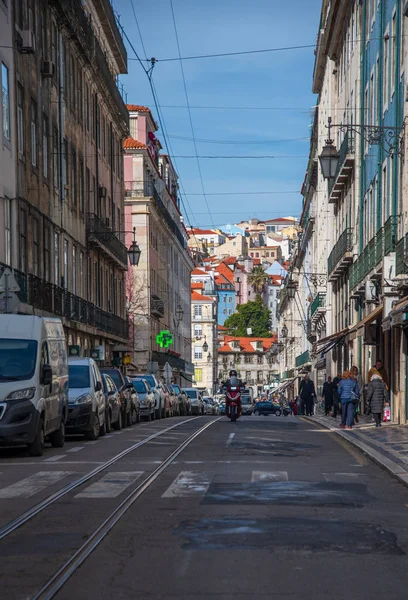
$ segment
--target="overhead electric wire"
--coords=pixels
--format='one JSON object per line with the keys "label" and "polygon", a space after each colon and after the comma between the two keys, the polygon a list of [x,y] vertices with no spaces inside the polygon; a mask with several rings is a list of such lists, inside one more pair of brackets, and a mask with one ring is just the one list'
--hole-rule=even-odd
{"label": "overhead electric wire", "polygon": [[[209,196],[236,195],[259,195],[282,194],[292,194],[296,193],[300,194],[299,189],[294,191],[260,191],[234,192],[236,191],[228,192],[224,192],[212,193],[210,192],[205,195]],[[200,193],[187,193],[188,196],[198,196],[203,195]]]}
{"label": "overhead electric wire", "polygon": [[211,223],[213,220],[207,198],[206,199],[204,183],[202,174],[200,162],[198,155],[197,144],[196,142],[194,128],[191,111],[189,104],[189,100],[184,71],[183,63],[181,57],[181,52],[177,28],[173,4],[173,0],[170,0],[170,4],[177,47],[178,51],[181,73],[182,74],[183,86],[186,100],[190,124],[197,163],[198,172],[201,184],[202,192],[210,217]]}
{"label": "overhead electric wire", "polygon": [[256,145],[276,143],[301,142],[299,141],[310,141],[310,137],[293,138],[289,138],[268,140],[257,141],[239,140],[221,140],[206,138],[189,138],[191,137],[173,135],[169,134],[169,138],[185,141],[193,141],[201,143],[221,144],[240,145],[245,144]]}

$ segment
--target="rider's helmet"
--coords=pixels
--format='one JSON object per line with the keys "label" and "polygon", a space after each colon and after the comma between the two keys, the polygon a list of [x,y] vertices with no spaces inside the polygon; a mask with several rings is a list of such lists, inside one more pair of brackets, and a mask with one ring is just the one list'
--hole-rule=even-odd
{"label": "rider's helmet", "polygon": [[237,371],[235,370],[231,370],[229,373],[229,377],[237,377]]}

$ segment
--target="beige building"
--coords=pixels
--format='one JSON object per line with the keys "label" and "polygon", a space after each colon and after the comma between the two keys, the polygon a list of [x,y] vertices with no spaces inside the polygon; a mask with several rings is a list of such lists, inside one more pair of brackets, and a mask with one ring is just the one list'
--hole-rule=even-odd
{"label": "beige building", "polygon": [[116,83],[117,75],[127,71],[127,53],[110,2],[106,0],[90,0],[75,4],[74,19],[72,1],[46,3],[35,0],[14,3],[12,28],[16,46],[14,53],[15,74],[9,73],[13,115],[16,125],[14,136],[16,175],[15,213],[17,257],[13,264],[19,285],[20,311],[62,317],[69,346],[79,346],[82,354],[89,355],[94,349],[101,360],[112,361],[114,349],[127,347],[128,337],[125,298],[125,276],[128,260],[123,233],[123,196],[122,141],[128,130],[128,113]]}
{"label": "beige building", "polygon": [[237,258],[241,256],[248,257],[248,243],[247,238],[239,234],[232,238],[227,238],[226,242],[213,249],[212,254],[220,258],[231,257],[235,257]]}
{"label": "beige building", "polygon": [[217,379],[217,294],[207,296],[204,290],[204,283],[192,284],[191,301],[191,331],[193,351],[194,373],[194,386],[201,389],[204,389],[207,394],[212,395],[215,390],[214,385]]}
{"label": "beige building", "polygon": [[[156,135],[157,126],[149,109],[138,105],[128,105],[130,116],[130,136],[125,142],[124,170],[125,178],[125,223],[127,245],[131,244],[133,237],[132,230],[136,227],[136,238],[141,250],[141,258],[138,266],[130,269],[127,288],[127,294],[134,364],[139,372],[169,373],[169,366],[172,371],[172,378],[182,384],[188,383],[182,376],[186,376],[191,380],[194,372],[191,360],[191,321],[190,274],[194,266],[187,243],[188,237],[181,216],[178,193],[178,177],[168,156],[160,153],[161,145]],[[172,340],[168,346],[161,344],[160,335],[163,331],[170,332]]]}

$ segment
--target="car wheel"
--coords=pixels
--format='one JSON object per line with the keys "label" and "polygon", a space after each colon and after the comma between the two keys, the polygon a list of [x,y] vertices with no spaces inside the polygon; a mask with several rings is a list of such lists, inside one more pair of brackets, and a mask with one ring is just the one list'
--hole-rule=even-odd
{"label": "car wheel", "polygon": [[60,426],[58,430],[53,432],[50,436],[50,440],[52,447],[57,448],[61,448],[64,446],[65,440],[65,423],[64,418],[66,417],[62,416]]}
{"label": "car wheel", "polygon": [[110,433],[112,429],[111,415],[111,411],[109,409],[105,415],[105,427],[106,433]]}
{"label": "car wheel", "polygon": [[127,411],[126,420],[127,426],[129,426],[133,425],[132,414],[132,407],[129,411],[128,413]]}
{"label": "car wheel", "polygon": [[127,414],[126,409],[124,410],[122,410],[122,429],[125,429],[127,425]]}
{"label": "car wheel", "polygon": [[282,414],[280,409],[278,409],[275,411],[275,415],[277,416],[281,416],[281,414]]}
{"label": "car wheel", "polygon": [[117,430],[118,431],[122,429],[122,413],[119,409],[118,415],[118,419],[113,425],[113,429]]}
{"label": "car wheel", "polygon": [[102,425],[100,425],[100,430],[99,435],[100,437],[104,437],[106,434],[106,411],[104,414],[104,419]]}
{"label": "car wheel", "polygon": [[138,416],[137,411],[135,406],[132,406],[131,413],[131,424],[133,425],[137,423],[138,421]]}
{"label": "car wheel", "polygon": [[257,410],[255,410],[253,414],[256,416],[259,416],[260,414],[261,413]]}
{"label": "car wheel", "polygon": [[160,420],[161,418],[161,408],[157,409],[155,409],[155,418],[156,420]]}
{"label": "car wheel", "polygon": [[39,457],[43,455],[45,437],[44,432],[44,420],[41,416],[39,423],[37,431],[34,439],[32,443],[28,445],[28,452],[29,456],[35,457]]}
{"label": "car wheel", "polygon": [[135,422],[139,423],[141,422],[140,409],[138,409],[137,412],[137,421]]}
{"label": "car wheel", "polygon": [[101,429],[98,415],[95,413],[93,413],[92,418],[92,429],[89,431],[85,432],[85,439],[90,441],[94,441],[97,440],[100,434],[100,429]]}

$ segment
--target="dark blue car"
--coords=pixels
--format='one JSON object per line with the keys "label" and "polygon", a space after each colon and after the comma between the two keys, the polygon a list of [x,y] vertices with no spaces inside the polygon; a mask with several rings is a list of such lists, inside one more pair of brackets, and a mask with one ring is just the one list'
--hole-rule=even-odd
{"label": "dark blue car", "polygon": [[254,407],[253,414],[259,416],[257,415],[262,415],[266,416],[272,414],[278,416],[282,415],[282,411],[280,405],[273,403],[270,401],[266,401],[264,402],[257,402]]}

